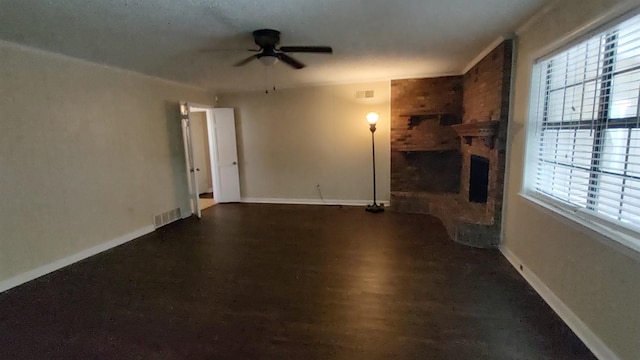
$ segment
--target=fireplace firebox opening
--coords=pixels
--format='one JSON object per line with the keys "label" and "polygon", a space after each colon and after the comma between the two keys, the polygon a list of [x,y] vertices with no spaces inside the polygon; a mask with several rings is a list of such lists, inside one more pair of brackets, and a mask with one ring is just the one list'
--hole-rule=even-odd
{"label": "fireplace firebox opening", "polygon": [[469,189],[469,202],[486,203],[488,196],[489,170],[489,159],[481,156],[471,155]]}

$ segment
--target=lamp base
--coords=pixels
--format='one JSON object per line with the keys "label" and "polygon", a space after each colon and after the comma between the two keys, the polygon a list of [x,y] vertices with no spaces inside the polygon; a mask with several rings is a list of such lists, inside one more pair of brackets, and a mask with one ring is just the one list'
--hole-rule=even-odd
{"label": "lamp base", "polygon": [[384,211],[384,205],[374,203],[374,204],[366,206],[365,211],[373,213],[379,213]]}

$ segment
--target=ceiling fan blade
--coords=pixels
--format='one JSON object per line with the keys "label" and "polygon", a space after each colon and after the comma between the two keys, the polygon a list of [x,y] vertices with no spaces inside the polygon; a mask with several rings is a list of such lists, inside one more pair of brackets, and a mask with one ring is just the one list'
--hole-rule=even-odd
{"label": "ceiling fan blade", "polygon": [[295,68],[296,69],[301,69],[305,67],[305,65],[297,60],[283,53],[277,53],[276,56],[277,58],[290,66]]}
{"label": "ceiling fan blade", "polygon": [[324,53],[329,54],[333,53],[332,47],[327,46],[283,46],[278,49],[283,52],[298,53]]}
{"label": "ceiling fan blade", "polygon": [[259,56],[257,55],[252,55],[234,64],[233,66],[237,67],[245,65],[250,62],[257,58]]}

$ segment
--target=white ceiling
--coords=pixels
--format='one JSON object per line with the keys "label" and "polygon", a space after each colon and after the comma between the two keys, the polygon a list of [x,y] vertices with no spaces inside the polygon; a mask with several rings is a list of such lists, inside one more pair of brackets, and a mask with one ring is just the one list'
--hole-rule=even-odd
{"label": "white ceiling", "polygon": [[[225,0],[0,0],[0,39],[117,67],[224,92],[261,89],[275,85],[280,88],[339,82],[352,82],[458,73],[497,37],[511,32],[523,21],[549,0]],[[238,69],[231,64],[251,54],[243,51],[201,52],[205,48],[234,49],[255,48],[250,32],[260,28],[272,28],[282,31],[281,45],[328,45],[333,47],[334,55],[294,54],[296,58],[309,65],[303,70],[294,70],[281,63],[269,68],[256,61]]]}

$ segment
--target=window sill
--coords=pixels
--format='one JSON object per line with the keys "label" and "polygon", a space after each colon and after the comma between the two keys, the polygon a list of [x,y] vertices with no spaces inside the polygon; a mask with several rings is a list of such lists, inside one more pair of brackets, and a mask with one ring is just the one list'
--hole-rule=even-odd
{"label": "window sill", "polygon": [[577,212],[571,207],[547,197],[543,195],[525,193],[521,192],[519,195],[537,208],[548,214],[557,218],[568,225],[611,247],[635,258],[640,257],[640,234],[636,233],[630,234],[628,230],[621,231],[613,227],[603,224],[607,220],[602,220],[591,215]]}

